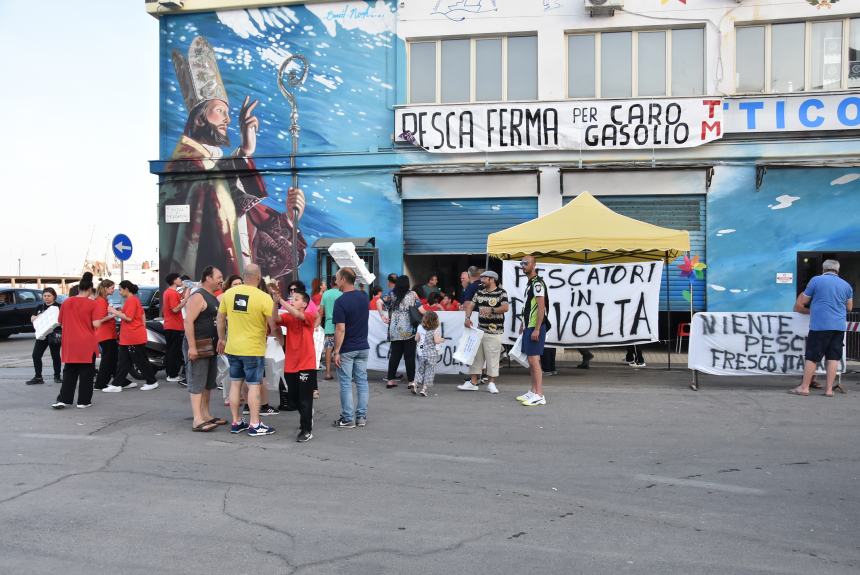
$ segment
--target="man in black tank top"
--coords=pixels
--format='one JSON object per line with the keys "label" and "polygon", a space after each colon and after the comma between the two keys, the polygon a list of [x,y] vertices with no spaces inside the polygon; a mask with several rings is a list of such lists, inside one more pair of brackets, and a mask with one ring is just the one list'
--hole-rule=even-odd
{"label": "man in black tank top", "polygon": [[217,335],[216,320],[219,302],[213,293],[222,286],[223,273],[215,267],[209,266],[203,270],[199,288],[195,290],[189,298],[185,308],[186,314],[184,325],[185,338],[183,344],[186,361],[186,374],[193,416],[192,431],[207,432],[227,423],[225,419],[213,417],[210,412],[210,392],[217,387],[218,357],[215,351],[217,344]]}

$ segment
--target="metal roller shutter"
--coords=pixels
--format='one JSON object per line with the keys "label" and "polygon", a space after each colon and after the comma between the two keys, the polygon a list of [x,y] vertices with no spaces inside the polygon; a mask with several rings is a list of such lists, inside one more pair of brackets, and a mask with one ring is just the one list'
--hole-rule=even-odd
{"label": "metal roller shutter", "polygon": [[537,197],[520,197],[516,198],[479,198],[432,200],[403,200],[403,212],[404,254],[477,254],[486,253],[487,235],[536,218],[538,214]]}
{"label": "metal roller shutter", "polygon": [[[675,229],[687,230],[690,234],[691,254],[705,261],[706,247],[706,195],[651,195],[649,196],[603,196],[597,197],[603,204],[620,214],[659,226]],[[680,258],[669,265],[669,301],[671,311],[689,311],[690,305],[683,297],[682,292],[691,288],[689,279],[681,277],[681,271],[677,265],[684,260]],[[695,311],[706,311],[706,280],[698,280],[693,277],[693,302]],[[665,278],[661,285],[660,310],[666,311],[666,288]],[[573,198],[565,197],[564,204],[568,202]]]}

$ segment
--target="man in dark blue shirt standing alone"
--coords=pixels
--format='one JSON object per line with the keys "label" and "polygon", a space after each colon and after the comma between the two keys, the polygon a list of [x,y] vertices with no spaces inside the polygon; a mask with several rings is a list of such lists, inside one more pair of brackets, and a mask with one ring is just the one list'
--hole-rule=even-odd
{"label": "man in dark blue shirt standing alone", "polygon": [[[333,319],[335,326],[335,339],[333,359],[337,369],[340,386],[341,415],[334,423],[334,427],[348,429],[365,426],[367,421],[367,408],[369,396],[369,389],[367,377],[367,365],[369,352],[368,335],[369,299],[366,293],[355,289],[356,274],[351,268],[341,268],[336,275],[336,284],[342,295],[334,302]],[[354,381],[357,392],[357,405],[354,409],[352,385]]]}
{"label": "man in dark blue shirt standing alone", "polygon": [[832,397],[834,384],[839,363],[843,355],[844,333],[847,327],[846,313],[853,310],[853,291],[850,285],[838,276],[840,266],[838,261],[829,259],[822,263],[823,274],[813,278],[799,298],[799,305],[810,304],[810,329],[806,344],[804,376],[801,385],[789,391],[793,394],[805,396],[809,394],[809,387],[818,363],[823,356],[826,360],[826,379],[825,396]]}

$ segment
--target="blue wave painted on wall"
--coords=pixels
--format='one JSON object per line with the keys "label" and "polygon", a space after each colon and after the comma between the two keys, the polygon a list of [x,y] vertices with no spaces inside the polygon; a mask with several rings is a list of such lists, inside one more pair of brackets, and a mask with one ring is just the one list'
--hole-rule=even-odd
{"label": "blue wave painted on wall", "polygon": [[776,284],[775,279],[777,272],[796,272],[797,251],[860,251],[860,229],[847,207],[860,205],[860,174],[854,169],[816,168],[794,169],[770,169],[765,176],[760,191],[755,190],[755,167],[719,167],[709,196],[708,209],[708,247],[709,273],[708,309],[714,311],[783,311],[792,309],[796,295],[796,284]]}

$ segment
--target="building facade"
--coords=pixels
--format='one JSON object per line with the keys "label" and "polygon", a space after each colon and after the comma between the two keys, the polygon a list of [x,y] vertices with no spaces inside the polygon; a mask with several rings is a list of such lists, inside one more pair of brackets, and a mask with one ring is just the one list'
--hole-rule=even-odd
{"label": "building facade", "polygon": [[[860,5],[846,0],[711,0],[705,3],[676,0],[611,0],[594,14],[586,0],[422,0],[289,3],[187,0],[181,9],[146,3],[161,19],[161,156],[151,167],[160,177],[162,271],[193,273],[209,263],[239,270],[245,261],[260,261],[270,278],[287,278],[292,271],[292,221],[286,193],[296,178],[307,202],[295,236],[304,281],[328,272],[314,245],[336,238],[364,238],[372,267],[384,273],[403,270],[420,284],[433,272],[451,290],[465,265],[484,262],[487,234],[553,211],[586,190],[618,212],[659,225],[690,230],[692,254],[708,264],[703,279],[683,279],[678,261],[670,265],[669,306],[680,315],[691,309],[764,311],[791,310],[797,292],[825,256],[838,255],[849,283],[860,284],[860,229],[854,209],[860,194]],[[213,100],[227,102],[221,109],[199,110]]]}

